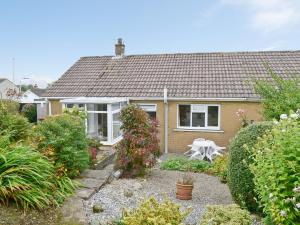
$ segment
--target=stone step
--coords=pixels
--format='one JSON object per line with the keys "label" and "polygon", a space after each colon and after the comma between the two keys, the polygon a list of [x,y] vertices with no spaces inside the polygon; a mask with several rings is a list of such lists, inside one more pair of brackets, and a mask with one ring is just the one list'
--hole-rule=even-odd
{"label": "stone step", "polygon": [[77,196],[85,200],[88,200],[92,195],[96,193],[96,190],[95,189],[85,188],[80,188],[82,189],[78,189],[76,192],[76,196]]}
{"label": "stone step", "polygon": [[92,170],[88,169],[86,170],[82,173],[81,174],[82,177],[89,178],[104,180],[108,178],[106,177],[110,175],[110,171],[104,170]]}
{"label": "stone step", "polygon": [[82,178],[80,179],[76,179],[76,181],[80,183],[83,187],[92,189],[97,190],[99,190],[102,185],[106,182],[106,179],[102,179],[86,178]]}

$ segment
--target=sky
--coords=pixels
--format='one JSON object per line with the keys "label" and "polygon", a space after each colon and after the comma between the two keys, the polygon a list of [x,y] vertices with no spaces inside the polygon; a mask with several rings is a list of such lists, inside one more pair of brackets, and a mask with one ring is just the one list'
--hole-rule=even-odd
{"label": "sky", "polygon": [[114,55],[114,43],[119,38],[123,38],[126,46],[125,54],[175,53],[182,52],[216,52],[251,51],[300,50],[300,0],[158,0],[53,0],[49,1],[33,0],[0,0],[0,77],[12,79],[14,58],[15,83],[20,84],[36,83],[41,87],[56,80],[77,60],[83,56],[91,56]]}

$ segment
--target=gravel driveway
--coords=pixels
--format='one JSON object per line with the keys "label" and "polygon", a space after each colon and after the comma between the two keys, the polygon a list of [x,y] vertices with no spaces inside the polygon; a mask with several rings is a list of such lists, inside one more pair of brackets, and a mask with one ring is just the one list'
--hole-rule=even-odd
{"label": "gravel driveway", "polygon": [[[193,211],[186,220],[186,224],[197,224],[205,209],[205,206],[209,204],[229,204],[233,203],[228,187],[226,184],[221,183],[217,177],[211,176],[204,174],[194,174],[195,180],[193,194],[193,199],[189,201],[183,201],[175,199],[175,185],[178,178],[181,177],[182,172],[174,171],[167,171],[154,168],[146,178],[142,179],[120,179],[108,184],[97,193],[89,200],[85,202],[86,211],[90,224],[105,224],[113,219],[120,218],[123,208],[127,208],[136,207],[140,200],[148,196],[154,196],[159,199],[163,199],[166,194],[172,200],[182,205],[183,209],[187,207],[192,207]],[[99,204],[103,207],[104,211],[100,213],[93,213],[92,208],[95,203]],[[127,196],[133,194],[130,198]]]}

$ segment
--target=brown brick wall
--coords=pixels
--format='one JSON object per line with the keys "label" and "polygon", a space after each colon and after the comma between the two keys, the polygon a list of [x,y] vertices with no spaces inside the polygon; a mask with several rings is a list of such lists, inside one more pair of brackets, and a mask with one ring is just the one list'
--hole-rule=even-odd
{"label": "brown brick wall", "polygon": [[[236,112],[240,108],[245,110],[247,116],[249,120],[259,121],[262,119],[259,111],[261,108],[260,103],[242,102],[181,102],[169,102],[169,129],[168,133],[169,137],[169,152],[183,152],[188,150],[187,145],[192,143],[195,138],[203,138],[215,141],[217,145],[227,147],[231,138],[234,136],[241,126],[241,121],[239,121]],[[220,128],[220,132],[198,131],[180,131],[176,130],[177,122],[177,104],[189,104],[219,104],[221,108],[220,109],[220,121],[221,125]]]}
{"label": "brown brick wall", "polygon": [[[192,143],[194,139],[202,137],[203,138],[215,141],[219,146],[228,147],[229,141],[236,133],[240,129],[241,125],[241,121],[239,121],[237,117],[236,112],[240,108],[245,110],[247,116],[249,120],[259,121],[262,119],[260,114],[261,106],[259,103],[249,102],[187,102],[181,102],[169,101],[168,105],[169,115],[168,144],[168,148],[169,152],[184,152],[188,150],[187,145]],[[220,109],[220,122],[221,124],[219,132],[199,131],[182,131],[177,130],[177,104],[219,104],[221,108]],[[163,101],[131,101],[137,103],[148,103],[157,104],[157,118],[160,123],[160,137],[159,135],[160,141],[161,151],[164,152],[164,106]]]}

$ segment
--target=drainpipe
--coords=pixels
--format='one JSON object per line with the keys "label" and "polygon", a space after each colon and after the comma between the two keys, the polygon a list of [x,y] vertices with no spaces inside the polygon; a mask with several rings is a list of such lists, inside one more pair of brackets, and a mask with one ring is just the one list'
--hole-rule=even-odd
{"label": "drainpipe", "polygon": [[168,106],[167,93],[168,91],[166,87],[164,87],[164,149],[165,149],[164,153],[167,154],[168,152]]}

